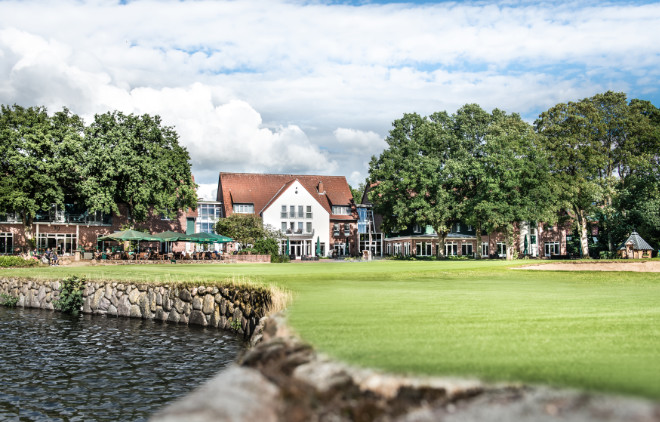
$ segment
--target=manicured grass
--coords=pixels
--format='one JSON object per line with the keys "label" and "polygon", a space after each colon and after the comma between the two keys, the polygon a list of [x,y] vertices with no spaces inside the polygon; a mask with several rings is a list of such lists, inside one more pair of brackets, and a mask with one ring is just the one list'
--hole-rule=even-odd
{"label": "manicured grass", "polygon": [[294,291],[294,302],[290,308],[290,322],[302,337],[326,353],[354,364],[399,372],[469,376],[492,380],[520,381],[660,398],[660,273],[596,272],[563,272],[512,270],[509,263],[500,261],[422,262],[383,261],[368,263],[354,262],[262,265],[160,265],[0,270],[0,274],[31,276],[62,276],[66,274],[117,280],[208,281],[226,278],[245,279],[271,284]]}

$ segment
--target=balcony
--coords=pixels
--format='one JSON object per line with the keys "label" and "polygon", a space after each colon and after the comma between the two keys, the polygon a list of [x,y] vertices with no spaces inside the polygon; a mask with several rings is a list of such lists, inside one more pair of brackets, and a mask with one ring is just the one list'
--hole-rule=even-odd
{"label": "balcony", "polygon": [[306,238],[313,237],[314,235],[315,231],[313,228],[311,232],[305,232],[304,230],[300,229],[290,230],[292,229],[287,229],[285,233],[287,237],[292,238]]}
{"label": "balcony", "polygon": [[98,213],[88,214],[90,213],[78,213],[56,212],[58,213],[38,214],[36,215],[34,221],[41,223],[77,224],[86,225],[112,225],[112,217],[109,215]]}

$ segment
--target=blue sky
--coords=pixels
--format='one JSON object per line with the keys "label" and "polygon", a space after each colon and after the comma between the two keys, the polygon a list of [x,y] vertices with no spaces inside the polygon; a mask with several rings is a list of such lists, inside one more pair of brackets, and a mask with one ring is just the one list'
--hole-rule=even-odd
{"label": "blue sky", "polygon": [[353,185],[366,178],[369,158],[382,152],[391,122],[409,111],[427,115],[442,110],[453,112],[465,103],[477,103],[489,111],[495,107],[520,114],[530,122],[542,111],[560,102],[577,100],[608,90],[627,92],[630,98],[643,98],[660,106],[660,4],[656,2],[432,2],[268,0],[218,1],[139,0],[120,4],[116,0],[0,1],[0,104],[45,105],[53,112],[65,106],[89,120],[97,113],[117,109],[125,112],[159,114],[168,125],[175,126],[192,159],[193,171],[204,195],[210,198],[220,171],[234,171],[345,175]]}

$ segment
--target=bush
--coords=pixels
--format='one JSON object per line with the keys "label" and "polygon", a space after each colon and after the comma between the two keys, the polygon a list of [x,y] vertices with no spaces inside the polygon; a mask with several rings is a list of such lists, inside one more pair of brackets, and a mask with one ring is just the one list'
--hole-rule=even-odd
{"label": "bush", "polygon": [[35,259],[25,259],[21,257],[17,256],[0,256],[0,267],[6,268],[9,267],[30,267],[39,265],[39,261]]}
{"label": "bush", "polygon": [[19,298],[5,293],[1,293],[0,296],[0,305],[3,305],[9,307],[14,307],[18,304]]}
{"label": "bush", "polygon": [[290,262],[290,257],[287,255],[285,255],[271,254],[271,263],[286,263]]}
{"label": "bush", "polygon": [[77,315],[83,304],[83,291],[85,284],[85,279],[72,276],[63,280],[62,279],[60,292],[58,300],[54,301],[54,307],[62,312]]}
{"label": "bush", "polygon": [[259,239],[255,241],[253,249],[256,253],[261,254],[268,254],[272,256],[278,254],[278,243],[276,239],[270,238],[262,238],[264,239]]}

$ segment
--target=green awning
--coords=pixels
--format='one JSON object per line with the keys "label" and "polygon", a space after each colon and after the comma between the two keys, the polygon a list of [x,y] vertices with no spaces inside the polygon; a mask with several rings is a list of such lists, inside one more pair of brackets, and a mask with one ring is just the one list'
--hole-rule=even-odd
{"label": "green awning", "polygon": [[98,237],[98,241],[105,241],[109,240],[118,241],[161,241],[161,239],[152,235],[134,230],[125,230],[116,232],[103,236]]}
{"label": "green awning", "polygon": [[200,232],[202,233],[195,233],[187,235],[183,235],[178,239],[181,241],[186,241],[196,243],[224,243],[233,242],[233,239],[228,237],[216,234],[208,233]]}

